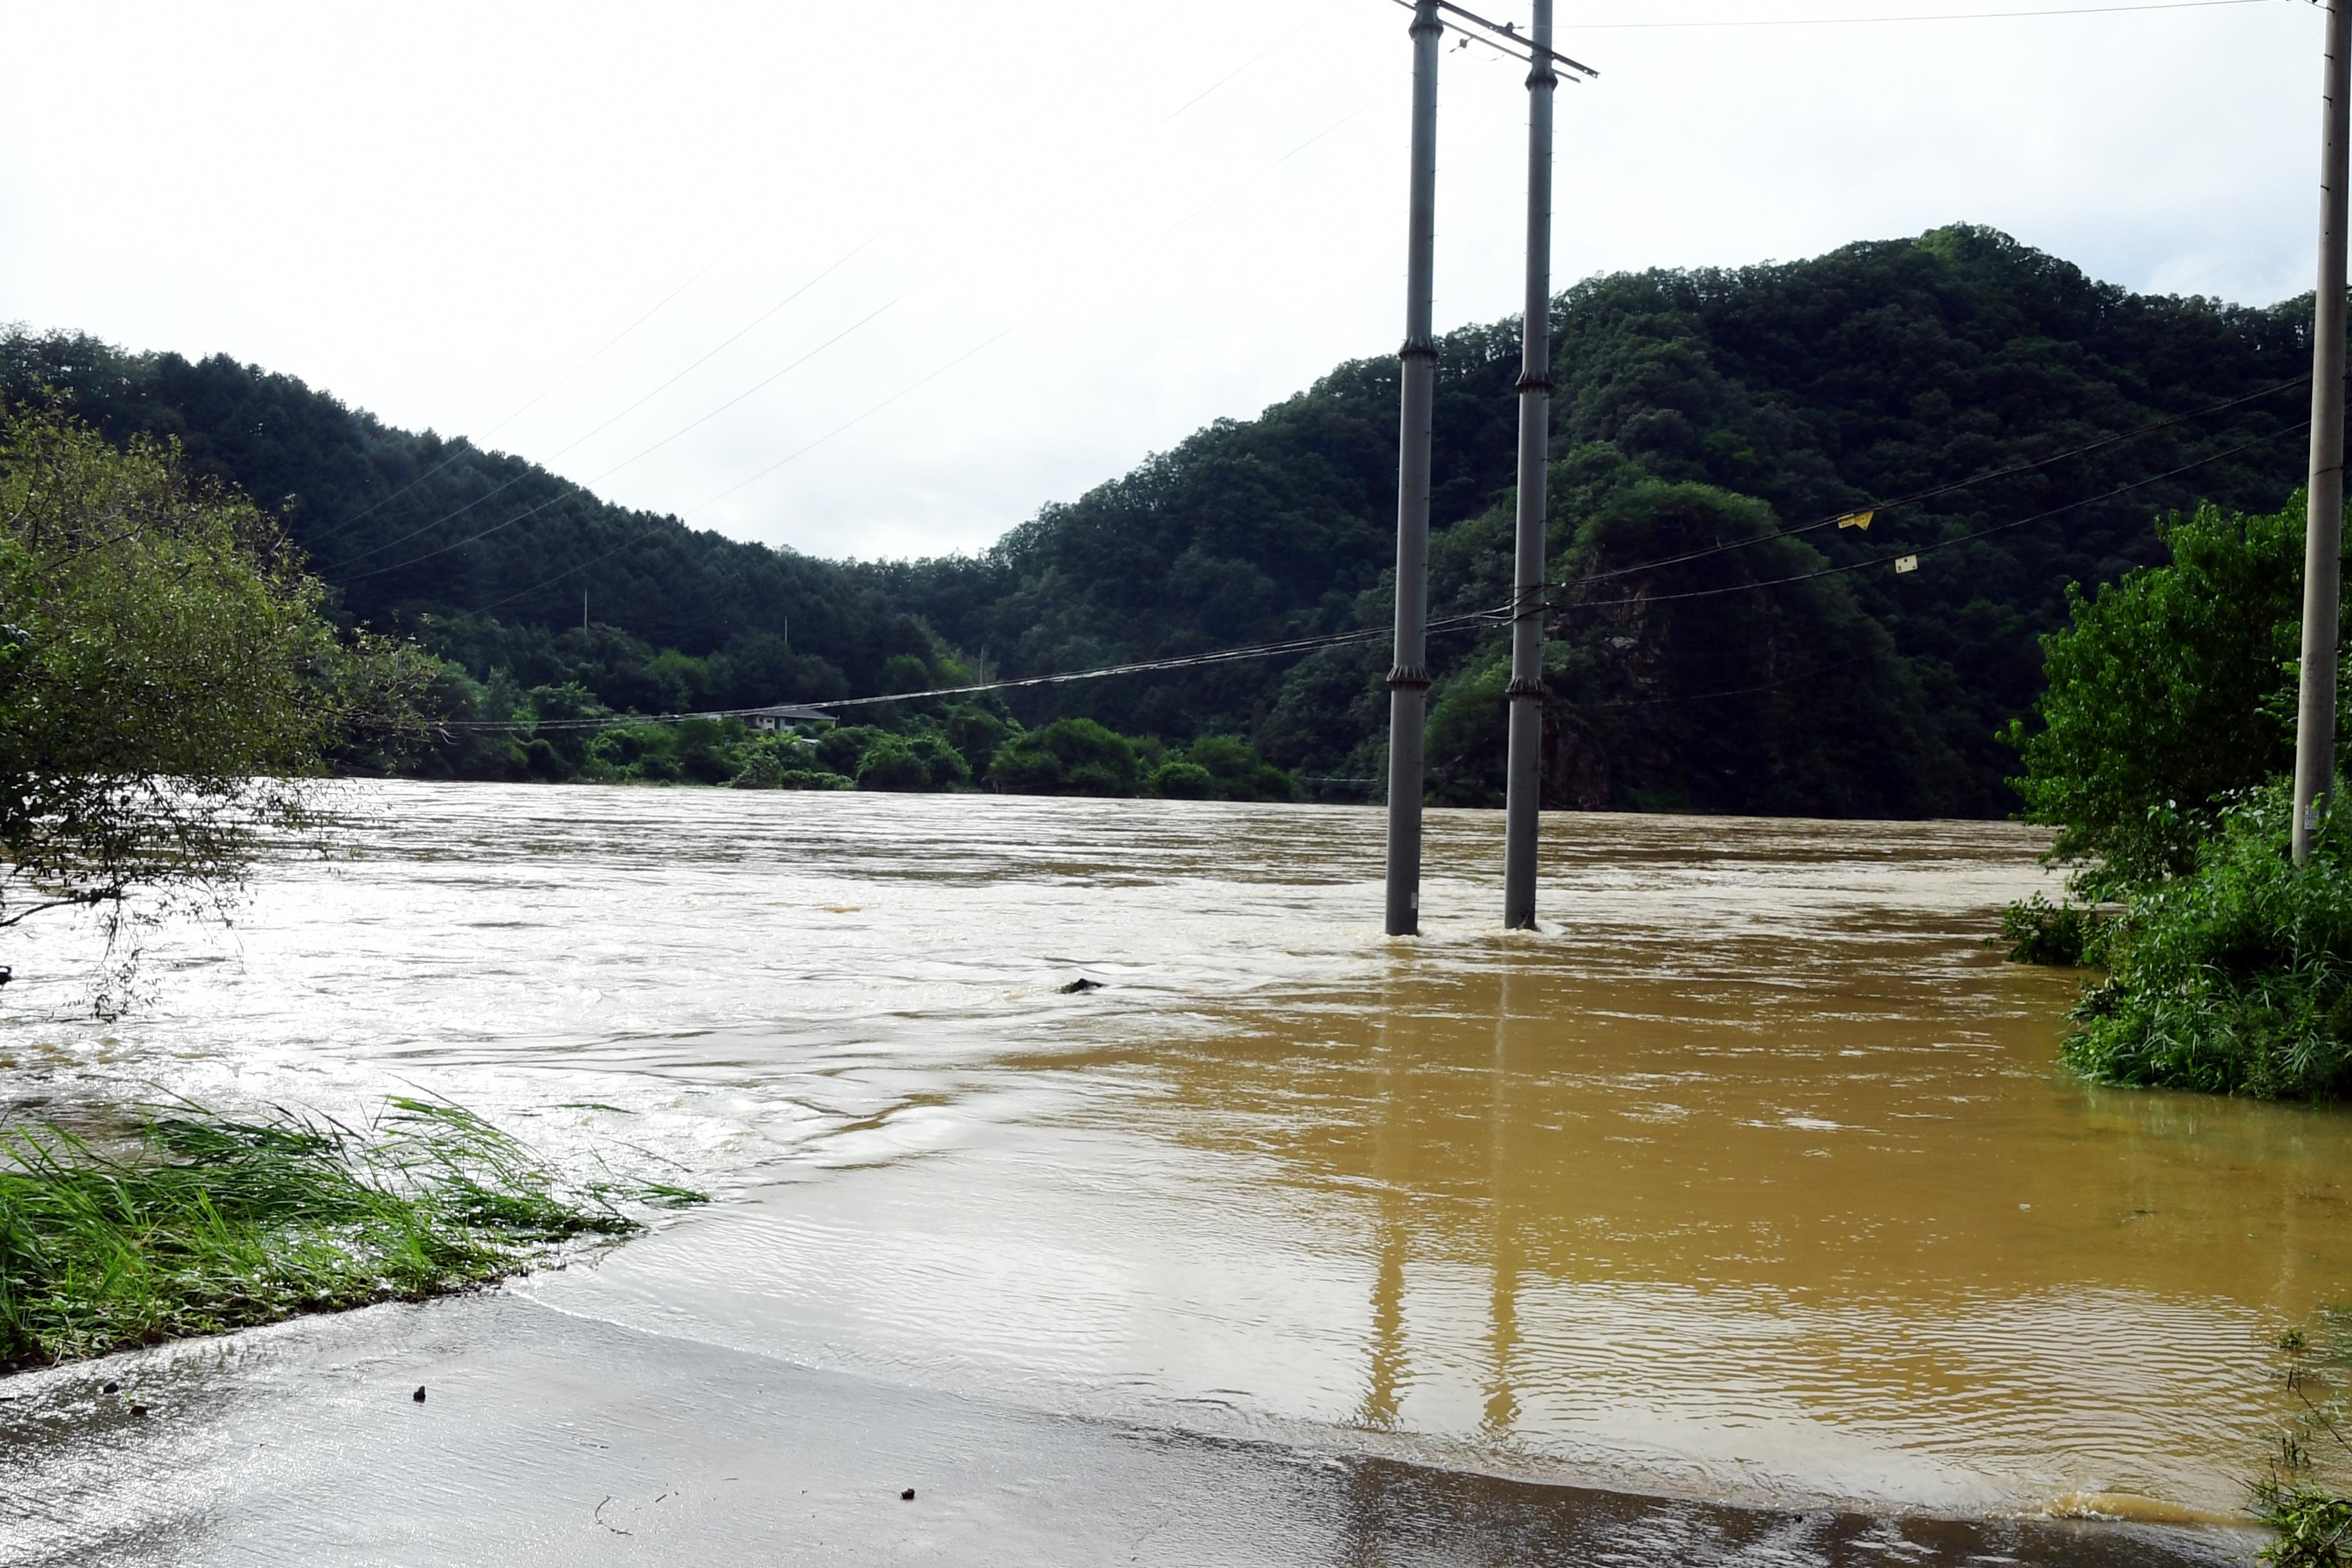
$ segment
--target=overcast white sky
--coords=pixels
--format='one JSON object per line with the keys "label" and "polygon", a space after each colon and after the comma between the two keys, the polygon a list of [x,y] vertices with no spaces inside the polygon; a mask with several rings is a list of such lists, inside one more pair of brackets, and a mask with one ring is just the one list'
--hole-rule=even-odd
{"label": "overcast white sky", "polygon": [[[0,321],[85,330],[128,347],[230,355],[299,376],[386,419],[519,452],[614,500],[817,554],[872,556],[980,549],[1048,500],[1072,498],[1217,416],[1249,416],[1348,357],[1392,352],[1401,334],[1408,15],[1389,0],[916,0],[303,4],[0,0],[13,68],[0,107]],[[2322,18],[2307,0],[2253,0],[2090,15],[1814,26],[1654,25],[2031,10],[2120,0],[1560,0],[1561,46],[1604,73],[1561,94],[1555,287],[1602,270],[1788,259],[1963,219],[1995,226],[2126,286],[2266,303],[2311,288]],[[1447,54],[1443,79],[1437,317],[1442,327],[1513,316],[1520,286],[1525,68],[1476,50]],[[1491,0],[1481,14],[1525,21],[1526,0]]]}

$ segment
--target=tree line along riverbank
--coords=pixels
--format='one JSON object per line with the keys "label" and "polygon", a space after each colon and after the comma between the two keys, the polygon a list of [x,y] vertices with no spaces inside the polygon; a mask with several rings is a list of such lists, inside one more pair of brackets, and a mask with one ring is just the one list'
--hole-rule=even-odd
{"label": "tree line along riverbank", "polygon": [[[1547,805],[1879,817],[2008,815],[2015,759],[1994,737],[2040,688],[2033,637],[2064,625],[2066,583],[2100,584],[2159,558],[2148,517],[2208,500],[2248,512],[2275,507],[2300,471],[2295,383],[2309,368],[2309,298],[2261,308],[2132,293],[1988,229],[1958,225],[1783,264],[1596,277],[1557,299],[1550,578],[1612,584],[1549,626]],[[36,402],[53,392],[118,446],[136,434],[175,442],[191,474],[260,498],[322,584],[336,623],[407,639],[455,668],[442,693],[449,720],[494,724],[567,685],[614,712],[648,714],[869,697],[901,689],[905,660],[1021,679],[1385,626],[1393,546],[1396,362],[1350,361],[1249,418],[1219,421],[1083,495],[1048,504],[980,554],[900,562],[821,561],[611,505],[521,458],[436,433],[397,430],[291,377],[234,361],[135,353],[74,334],[0,333],[0,396]],[[1298,780],[1379,777],[1386,711],[1384,646],[1378,642],[1023,691],[1005,710],[1033,731],[1072,717],[1181,751],[1206,735],[1234,736]],[[1493,610],[1508,599],[1518,331],[1505,321],[1447,334],[1436,371],[1432,610],[1440,616]],[[1500,802],[1506,628],[1489,623],[1432,640],[1432,798],[1462,806]],[[512,754],[495,745],[443,758],[450,771],[511,769]],[[1932,550],[1914,574],[1853,568],[1902,549]],[[1775,531],[1867,509],[1871,526]]]}

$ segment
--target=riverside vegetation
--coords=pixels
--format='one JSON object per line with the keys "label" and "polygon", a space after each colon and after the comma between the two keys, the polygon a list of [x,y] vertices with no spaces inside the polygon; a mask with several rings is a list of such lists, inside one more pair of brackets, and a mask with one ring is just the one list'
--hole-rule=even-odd
{"label": "riverside vegetation", "polygon": [[[438,669],[415,650],[328,620],[323,594],[271,521],[230,489],[187,477],[169,447],[137,437],[121,449],[53,408],[0,418],[0,931],[60,909],[93,911],[115,936],[132,907],[218,909],[266,846],[319,842],[314,786],[338,752],[423,740],[421,704]],[[102,1145],[51,1125],[0,1122],[0,1369],[245,1326],[304,1312],[457,1289],[526,1268],[562,1244],[639,1228],[621,1203],[692,1201],[698,1194],[658,1184],[573,1182],[463,1109],[402,1098],[365,1130],[290,1116],[246,1121],[184,1107]]]}
{"label": "riverside vegetation", "polygon": [[2352,836],[2340,814],[2323,823],[2305,865],[2287,855],[2304,527],[2300,501],[2275,514],[2243,515],[2208,507],[2158,529],[2171,560],[2071,599],[2071,626],[2043,640],[2049,681],[2032,721],[2011,724],[2027,818],[2058,829],[2050,855],[2071,868],[2068,903],[2036,900],[2010,910],[2003,929],[2013,958],[2091,966],[2105,973],[2085,985],[2063,1053],[2077,1071],[2104,1081],[2283,1099],[2336,1100],[2352,1089]]}
{"label": "riverside vegetation", "polygon": [[666,1184],[570,1181],[524,1146],[462,1108],[398,1097],[365,1129],[286,1113],[254,1122],[184,1110],[144,1121],[118,1152],[56,1128],[0,1128],[0,1368],[61,1362],[165,1340],[226,1331],[305,1313],[446,1293],[518,1272],[575,1243],[620,1237],[643,1228],[625,1205],[700,1202],[701,1194]]}

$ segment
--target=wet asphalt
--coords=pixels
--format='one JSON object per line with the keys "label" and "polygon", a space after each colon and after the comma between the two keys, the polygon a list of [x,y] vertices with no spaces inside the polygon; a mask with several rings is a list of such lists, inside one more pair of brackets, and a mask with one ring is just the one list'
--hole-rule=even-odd
{"label": "wet asphalt", "polygon": [[2072,1568],[2179,1568],[2248,1560],[2257,1541],[2246,1532],[2053,1521],[1945,1521],[1731,1508],[1459,1474],[1378,1458],[1208,1438],[1058,1416],[831,1373],[567,1316],[511,1293],[493,1292],[420,1306],[394,1306],[0,1378],[0,1564],[45,1565],[837,1563],[1611,1565],[2065,1564]]}

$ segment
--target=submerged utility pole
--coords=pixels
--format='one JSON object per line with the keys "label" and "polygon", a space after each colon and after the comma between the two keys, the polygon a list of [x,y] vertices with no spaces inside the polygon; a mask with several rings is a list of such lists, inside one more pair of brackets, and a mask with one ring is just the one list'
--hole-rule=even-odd
{"label": "submerged utility pole", "polygon": [[1416,0],[1410,32],[1413,44],[1406,335],[1401,353],[1400,442],[1393,661],[1387,681],[1391,698],[1385,928],[1389,935],[1417,935],[1422,842],[1426,696],[1431,681],[1426,664],[1428,530],[1435,346],[1433,329],[1435,149],[1438,53],[1442,28],[1437,0]]}
{"label": "submerged utility pole", "polygon": [[1505,917],[1506,929],[1532,929],[1536,923],[1542,717],[1542,627],[1548,533],[1547,477],[1551,378],[1549,323],[1554,92],[1559,79],[1551,65],[1552,0],[1533,0],[1529,116],[1525,313],[1521,374],[1518,379],[1519,418],[1511,678],[1507,689],[1508,707]]}
{"label": "submerged utility pole", "polygon": [[2342,531],[2346,347],[2347,148],[2352,148],[2352,0],[2328,0],[2324,83],[2320,242],[2314,323],[2313,414],[2310,435],[2305,560],[2292,847],[2297,864],[2307,858],[2313,835],[2333,801]]}

